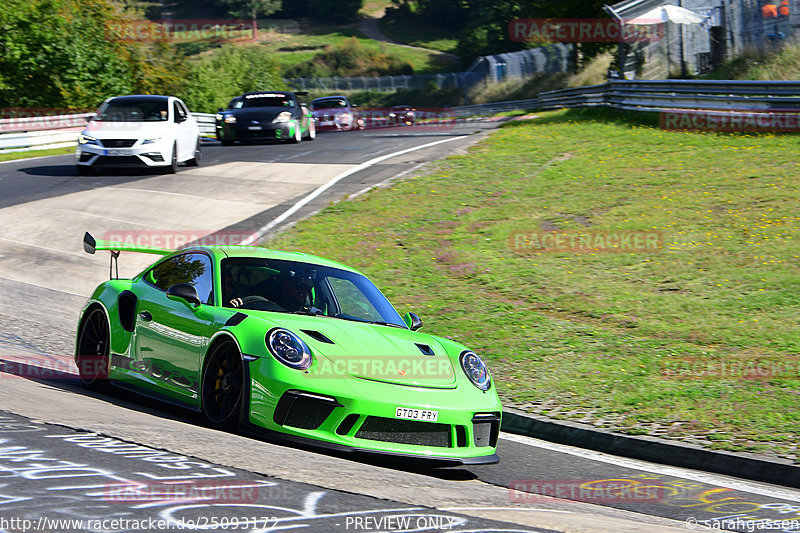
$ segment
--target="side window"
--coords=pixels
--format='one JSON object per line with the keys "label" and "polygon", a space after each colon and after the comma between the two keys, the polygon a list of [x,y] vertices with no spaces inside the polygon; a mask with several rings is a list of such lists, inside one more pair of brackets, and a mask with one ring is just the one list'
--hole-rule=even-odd
{"label": "side window", "polygon": [[212,271],[210,258],[204,254],[198,253],[178,255],[157,265],[147,274],[146,279],[158,288],[165,291],[174,284],[187,283],[195,287],[202,302],[207,304],[211,302],[212,292]]}
{"label": "side window", "polygon": [[176,122],[181,122],[186,119],[186,115],[180,107],[177,101],[176,100],[173,104],[174,120]]}
{"label": "side window", "polygon": [[184,116],[188,117],[190,113],[189,112],[184,103],[180,101],[177,101],[178,107],[180,111]]}

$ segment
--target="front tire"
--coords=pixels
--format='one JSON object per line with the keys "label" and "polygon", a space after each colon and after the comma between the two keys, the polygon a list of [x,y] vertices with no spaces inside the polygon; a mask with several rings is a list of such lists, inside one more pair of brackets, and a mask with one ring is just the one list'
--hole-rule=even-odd
{"label": "front tire", "polygon": [[211,426],[220,429],[233,430],[237,427],[242,406],[242,401],[244,386],[244,373],[242,357],[235,343],[231,341],[224,341],[213,346],[207,356],[207,362],[203,375],[201,385],[201,401],[203,414]]}
{"label": "front tire", "polygon": [[173,146],[172,154],[171,158],[171,162],[168,166],[164,168],[163,172],[166,174],[176,174],[178,167],[178,162],[177,145],[176,142]]}
{"label": "front tire", "polygon": [[292,137],[290,142],[295,143],[295,144],[301,142],[302,138],[301,123],[300,121],[295,121],[294,135]]}
{"label": "front tire", "polygon": [[110,347],[109,325],[105,313],[101,307],[96,306],[84,315],[78,335],[76,346],[75,362],[78,369],[80,382],[84,387],[97,390],[104,388],[107,384]]}
{"label": "front tire", "polygon": [[310,118],[308,135],[305,140],[310,141],[315,139],[316,137],[316,131],[315,120]]}
{"label": "front tire", "polygon": [[186,161],[186,166],[195,167],[199,166],[200,161],[202,156],[201,149],[201,141],[198,137],[196,144],[196,146],[193,158]]}

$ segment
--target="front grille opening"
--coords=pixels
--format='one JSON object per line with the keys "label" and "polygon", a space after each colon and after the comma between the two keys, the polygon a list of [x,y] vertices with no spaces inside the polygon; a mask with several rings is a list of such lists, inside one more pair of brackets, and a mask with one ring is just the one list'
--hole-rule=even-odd
{"label": "front grille opening", "polygon": [[472,418],[473,428],[473,442],[476,447],[495,447],[499,438],[500,422],[500,418],[499,414],[493,413],[488,413],[484,414],[477,414]]}
{"label": "front grille opening", "polygon": [[403,444],[448,448],[452,446],[451,426],[446,424],[368,416],[356,433],[355,437],[364,439]]}
{"label": "front grille opening", "polygon": [[146,153],[141,155],[148,158],[149,159],[154,162],[163,162],[164,160],[163,156],[161,154],[155,153]]}
{"label": "front grille opening", "polygon": [[467,438],[467,431],[466,427],[462,425],[455,426],[456,432],[456,447],[468,447]]}
{"label": "front grille opening", "polygon": [[332,340],[322,333],[318,331],[312,330],[301,329],[302,332],[308,335],[318,341],[329,344],[335,344]]}
{"label": "front grille opening", "polygon": [[338,404],[334,401],[305,395],[296,391],[288,391],[280,398],[273,415],[273,419],[276,424],[301,429],[318,429]]}
{"label": "front grille opening", "polygon": [[104,139],[100,141],[104,147],[111,148],[132,147],[137,141],[137,139]]}
{"label": "front grille opening", "polygon": [[350,414],[344,419],[336,429],[336,433],[339,435],[347,435],[351,430],[359,418],[359,414]]}
{"label": "front grille opening", "polygon": [[81,154],[79,158],[79,161],[85,163],[92,159],[93,158],[95,154],[88,152],[81,152]]}

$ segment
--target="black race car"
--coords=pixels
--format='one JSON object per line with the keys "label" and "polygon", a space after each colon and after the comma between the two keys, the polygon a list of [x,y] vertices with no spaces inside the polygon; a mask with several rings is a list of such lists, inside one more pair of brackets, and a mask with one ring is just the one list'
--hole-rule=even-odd
{"label": "black race car", "polygon": [[217,139],[224,145],[229,145],[237,141],[256,140],[282,140],[296,143],[304,139],[313,140],[316,134],[315,121],[307,106],[298,100],[298,96],[306,96],[307,92],[269,91],[261,91],[244,94],[231,100],[227,109],[220,108],[215,118]]}

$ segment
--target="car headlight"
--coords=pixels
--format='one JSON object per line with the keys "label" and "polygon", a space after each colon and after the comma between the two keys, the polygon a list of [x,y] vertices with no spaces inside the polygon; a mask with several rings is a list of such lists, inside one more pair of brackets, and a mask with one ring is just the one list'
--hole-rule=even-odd
{"label": "car headlight", "polygon": [[98,144],[97,139],[90,136],[85,135],[81,133],[78,138],[78,143],[81,144],[92,144],[96,145]]}
{"label": "car headlight", "polygon": [[290,331],[283,328],[274,328],[267,333],[265,341],[270,353],[281,363],[291,368],[301,370],[305,370],[309,368],[313,361],[313,357],[310,350],[303,340]]}
{"label": "car headlight", "polygon": [[410,116],[414,116],[415,112],[414,114],[414,111],[409,111],[406,113]]}
{"label": "car headlight", "polygon": [[218,113],[216,114],[215,115],[215,120],[219,121],[222,120],[223,120],[224,115],[220,114],[222,113]]}
{"label": "car headlight", "polygon": [[291,112],[287,111],[282,111],[284,112],[279,113],[272,122],[275,123],[283,123],[287,122],[291,120]]}
{"label": "car headlight", "polygon": [[341,121],[347,121],[351,119],[351,114],[347,113],[340,113],[337,118]]}
{"label": "car headlight", "polygon": [[480,357],[472,351],[467,350],[461,353],[460,358],[460,363],[463,370],[472,383],[481,390],[486,391],[491,387],[491,378],[487,367]]}
{"label": "car headlight", "polygon": [[143,146],[145,144],[153,144],[158,142],[162,140],[161,139],[160,137],[158,138],[152,138],[143,140],[142,142]]}
{"label": "car headlight", "polygon": [[223,121],[228,124],[235,123],[236,123],[236,117],[233,115],[225,115]]}
{"label": "car headlight", "polygon": [[390,118],[391,117],[395,117],[396,115],[396,114],[392,112],[393,113],[389,113]]}

